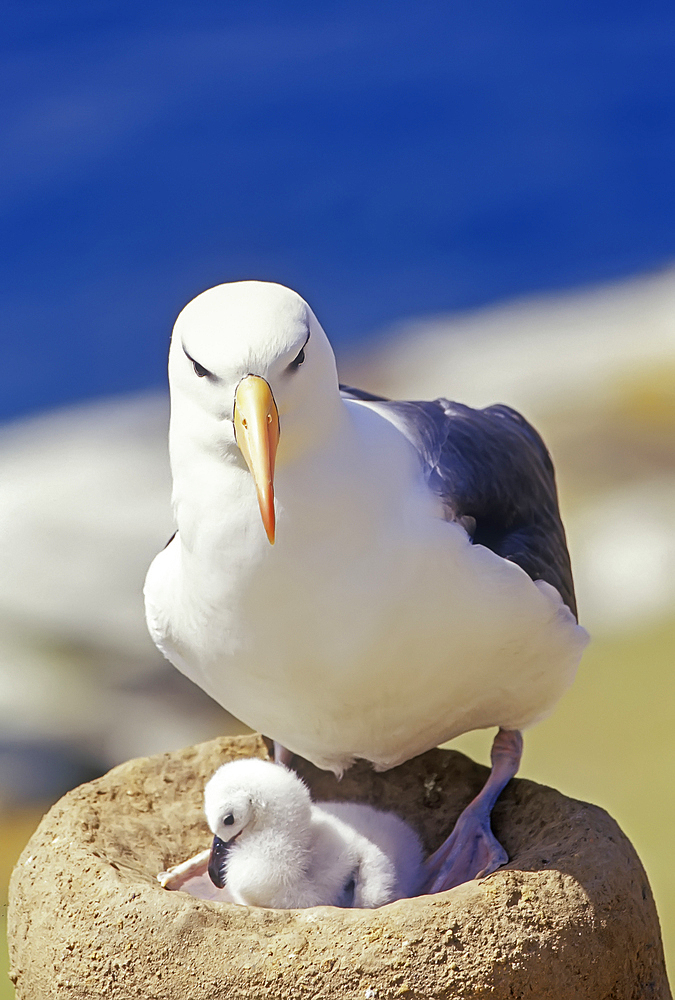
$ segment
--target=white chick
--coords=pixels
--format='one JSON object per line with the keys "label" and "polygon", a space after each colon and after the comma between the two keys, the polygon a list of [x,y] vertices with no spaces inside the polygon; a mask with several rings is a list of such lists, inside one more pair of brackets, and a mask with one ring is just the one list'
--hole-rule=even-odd
{"label": "white chick", "polygon": [[218,769],[205,787],[205,813],[214,837],[208,869],[212,881],[219,887],[227,886],[233,900],[242,904],[278,908],[300,908],[321,905],[373,908],[416,893],[421,886],[423,852],[419,836],[400,817],[362,804],[341,802],[313,803],[308,789],[295,773],[278,764],[254,758],[229,762]]}

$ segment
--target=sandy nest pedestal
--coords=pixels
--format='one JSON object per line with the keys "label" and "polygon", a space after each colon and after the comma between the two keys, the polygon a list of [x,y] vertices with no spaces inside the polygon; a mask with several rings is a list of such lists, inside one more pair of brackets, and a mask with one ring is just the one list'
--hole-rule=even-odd
{"label": "sandy nest pedestal", "polygon": [[[208,846],[211,838],[202,813],[203,784],[221,762],[243,756],[267,756],[259,736],[217,740],[177,752],[129,762],[66,795],[46,815],[19,860],[12,879],[9,919],[11,969],[19,1000],[106,998],[113,1000],[215,1000],[219,998],[378,998],[535,998],[539,1000],[670,999],[655,907],[646,875],[629,841],[605,811],[526,780],[512,780],[495,809],[493,827],[513,860],[489,877],[437,895],[401,900],[377,910],[318,908],[290,911],[259,909],[197,899],[183,892],[168,892],[157,883],[156,874]],[[340,782],[306,764],[302,772],[316,799],[348,798],[397,812],[418,828],[429,851],[437,846],[486,777],[487,770],[454,751],[435,750],[382,775],[359,763]]]}

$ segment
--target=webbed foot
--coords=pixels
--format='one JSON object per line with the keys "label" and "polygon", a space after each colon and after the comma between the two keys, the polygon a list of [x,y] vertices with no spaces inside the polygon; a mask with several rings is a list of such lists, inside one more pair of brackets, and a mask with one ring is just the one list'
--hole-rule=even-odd
{"label": "webbed foot", "polygon": [[481,814],[470,805],[461,814],[451,834],[441,846],[425,863],[425,877],[421,893],[434,893],[444,891],[471,880],[484,877],[508,862],[508,855],[491,831],[489,815]]}
{"label": "webbed foot", "polygon": [[425,878],[421,889],[421,893],[433,893],[447,890],[470,880],[487,876],[509,861],[508,855],[491,830],[490,817],[497,798],[509,780],[517,772],[522,754],[522,736],[519,731],[500,729],[494,741],[491,754],[492,766],[491,773],[482,790],[461,813],[450,836],[425,862]]}

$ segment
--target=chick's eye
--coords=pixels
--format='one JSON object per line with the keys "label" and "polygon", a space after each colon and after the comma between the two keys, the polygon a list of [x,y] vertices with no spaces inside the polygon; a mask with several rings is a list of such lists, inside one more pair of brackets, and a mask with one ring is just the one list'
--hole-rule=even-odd
{"label": "chick's eye", "polygon": [[224,817],[222,821],[224,825],[228,826],[234,824],[234,816],[233,814],[229,814]]}
{"label": "chick's eye", "polygon": [[296,357],[288,366],[289,370],[293,371],[300,367],[304,363],[305,359],[305,351],[304,346],[300,351]]}
{"label": "chick's eye", "polygon": [[196,361],[193,361],[193,367],[195,372],[197,376],[201,378],[207,376],[209,373],[207,369],[206,369]]}

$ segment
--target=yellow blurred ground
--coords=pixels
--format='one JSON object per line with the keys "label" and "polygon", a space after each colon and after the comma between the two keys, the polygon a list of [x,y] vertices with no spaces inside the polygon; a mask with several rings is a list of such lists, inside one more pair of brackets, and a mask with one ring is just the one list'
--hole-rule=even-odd
{"label": "yellow blurred ground", "polygon": [[6,940],[7,891],[10,874],[23,848],[37,826],[44,812],[43,808],[33,807],[33,808],[0,813],[0,904],[1,908],[0,929],[2,944],[0,951],[0,1000],[13,1000],[15,993],[12,985],[8,978],[8,958]]}

